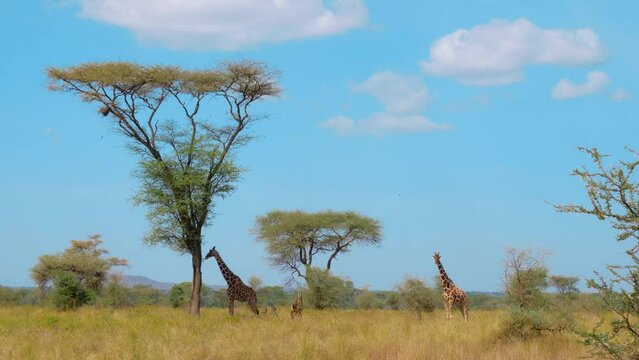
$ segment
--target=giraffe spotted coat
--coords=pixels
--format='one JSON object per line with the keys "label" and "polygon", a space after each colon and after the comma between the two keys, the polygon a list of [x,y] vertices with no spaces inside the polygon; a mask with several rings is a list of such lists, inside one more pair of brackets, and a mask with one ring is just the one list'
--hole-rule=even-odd
{"label": "giraffe spotted coat", "polygon": [[214,257],[227,284],[227,293],[229,304],[229,312],[232,316],[234,313],[234,301],[247,302],[251,310],[257,315],[259,315],[259,311],[257,308],[257,299],[255,291],[250,287],[243,283],[240,277],[234,274],[228,267],[222,259],[217,250],[213,247],[206,256],[204,260]]}

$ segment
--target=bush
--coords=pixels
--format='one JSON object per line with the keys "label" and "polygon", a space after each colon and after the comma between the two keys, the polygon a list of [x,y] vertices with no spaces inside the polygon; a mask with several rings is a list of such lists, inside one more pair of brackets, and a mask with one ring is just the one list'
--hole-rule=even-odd
{"label": "bush", "polygon": [[354,307],[354,290],[352,282],[333,275],[327,270],[308,267],[306,274],[306,278],[308,286],[308,292],[306,298],[315,309],[338,308],[336,307],[349,308]]}
{"label": "bush", "polygon": [[51,298],[54,306],[60,310],[69,310],[74,309],[91,302],[95,299],[95,294],[84,287],[74,274],[69,272],[63,271],[56,274],[53,280],[54,288]]}
{"label": "bush", "polygon": [[401,297],[404,307],[413,313],[419,318],[421,318],[421,312],[432,312],[435,308],[435,295],[434,290],[426,286],[425,282],[416,278],[406,277],[402,283],[396,286],[397,290]]}
{"label": "bush", "polygon": [[102,305],[107,306],[113,308],[120,308],[130,306],[133,304],[132,300],[131,291],[121,283],[116,280],[111,280],[106,286],[104,290],[103,295],[100,300],[101,300]]}
{"label": "bush", "polygon": [[550,328],[550,324],[545,312],[539,310],[516,308],[511,310],[508,319],[502,324],[501,337],[508,338],[531,339],[539,336]]}
{"label": "bush", "polygon": [[162,291],[154,288],[148,285],[136,285],[130,288],[127,288],[131,299],[131,303],[137,305],[158,305],[162,302],[164,295]]}
{"label": "bush", "polygon": [[0,286],[0,305],[18,305],[19,303],[19,296],[17,292],[10,288],[6,287]]}
{"label": "bush", "polygon": [[361,289],[355,299],[356,304],[357,308],[362,309],[368,310],[373,309],[379,309],[383,307],[383,303],[379,300],[377,296],[366,288]]}
{"label": "bush", "polygon": [[185,302],[185,293],[183,289],[178,285],[174,285],[170,290],[169,295],[169,299],[170,305],[174,308],[178,308],[184,306]]}
{"label": "bush", "polygon": [[386,296],[385,303],[385,307],[389,308],[393,310],[398,310],[401,308],[402,298],[400,294],[396,292],[389,292]]}
{"label": "bush", "polygon": [[279,286],[265,286],[256,291],[258,300],[258,303],[262,306],[274,306],[286,304],[289,305],[292,301],[285,291],[283,287]]}

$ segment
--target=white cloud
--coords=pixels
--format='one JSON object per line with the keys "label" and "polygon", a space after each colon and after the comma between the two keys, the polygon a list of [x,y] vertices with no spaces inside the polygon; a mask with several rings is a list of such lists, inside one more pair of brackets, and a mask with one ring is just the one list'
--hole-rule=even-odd
{"label": "white cloud", "polygon": [[450,129],[450,126],[446,124],[441,124],[433,122],[423,115],[397,114],[381,112],[382,113],[375,113],[363,120],[357,121],[345,116],[340,115],[322,122],[318,126],[336,131],[340,135],[346,135],[369,134],[380,136],[393,132],[422,132],[445,131]]}
{"label": "white cloud", "polygon": [[354,91],[366,93],[378,99],[383,104],[387,111],[391,112],[402,113],[422,110],[428,98],[428,91],[426,87],[418,77],[403,76],[390,71],[383,71],[375,74],[364,82],[352,87]]}
{"label": "white cloud", "polygon": [[443,131],[451,128],[446,124],[441,124],[433,122],[421,114],[428,99],[428,91],[426,87],[418,77],[407,76],[388,71],[382,71],[374,74],[364,82],[351,87],[351,91],[366,93],[376,98],[384,107],[384,111],[371,114],[363,120],[355,120],[347,116],[340,115],[321,122],[318,126],[336,131],[339,135],[362,134],[371,134],[382,136],[387,133],[396,132],[420,132]]}
{"label": "white cloud", "polygon": [[562,79],[553,87],[551,95],[553,99],[560,100],[564,100],[579,97],[595,94],[601,91],[609,81],[609,77],[604,73],[600,71],[592,71],[587,74],[587,82],[580,84],[576,84],[568,79]]}
{"label": "white cloud", "polygon": [[173,0],[166,1],[147,0],[76,0],[81,6],[81,16],[123,27],[133,32],[142,40],[161,43],[175,49],[211,49],[230,50],[254,46],[260,44],[336,34],[352,28],[360,27],[366,24],[367,10],[362,0],[331,0],[329,6],[325,5],[323,0]]}
{"label": "white cloud", "polygon": [[631,99],[632,95],[624,89],[622,88],[618,88],[618,89],[611,93],[609,97],[610,101],[621,102],[626,101]]}
{"label": "white cloud", "polygon": [[352,132],[355,127],[355,121],[352,119],[345,116],[340,115],[329,119],[322,122],[317,127],[331,129],[335,131],[340,135],[346,135]]}
{"label": "white cloud", "polygon": [[596,33],[590,29],[567,30],[563,29],[543,29],[524,18],[512,21],[498,19],[469,29],[459,29],[435,41],[430,47],[430,60],[420,62],[425,73],[437,76],[451,77],[465,84],[488,86],[510,84],[523,79],[523,68],[527,65],[582,65],[600,62],[605,55]]}

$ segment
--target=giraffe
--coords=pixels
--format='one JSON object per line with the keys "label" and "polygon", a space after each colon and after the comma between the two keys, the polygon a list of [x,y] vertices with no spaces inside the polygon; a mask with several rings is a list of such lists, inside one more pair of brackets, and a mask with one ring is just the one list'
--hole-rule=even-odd
{"label": "giraffe", "polygon": [[254,314],[259,315],[259,311],[257,308],[257,299],[255,291],[250,287],[244,284],[241,279],[230,270],[223,260],[214,246],[205,257],[206,260],[213,256],[216,260],[224,278],[227,283],[227,294],[229,302],[229,311],[230,315],[234,315],[234,300],[245,302],[247,302]]}
{"label": "giraffe", "polygon": [[454,306],[458,307],[467,323],[468,315],[467,297],[463,290],[459,289],[447,275],[441,262],[441,255],[436,251],[433,257],[438,268],[442,285],[443,291],[442,295],[444,302],[446,314],[446,319],[452,319],[452,310]]}
{"label": "giraffe", "polygon": [[291,311],[290,312],[291,318],[302,315],[303,307],[303,302],[302,295],[301,291],[298,290],[294,302],[291,307]]}

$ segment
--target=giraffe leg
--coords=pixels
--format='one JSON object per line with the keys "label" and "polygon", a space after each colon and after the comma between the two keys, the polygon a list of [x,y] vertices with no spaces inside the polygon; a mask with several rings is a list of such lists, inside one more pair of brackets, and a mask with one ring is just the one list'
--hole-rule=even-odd
{"label": "giraffe leg", "polygon": [[234,314],[234,300],[229,299],[229,313],[232,317]]}
{"label": "giraffe leg", "polygon": [[249,299],[248,302],[248,304],[250,308],[255,315],[259,315],[259,310],[257,309],[256,300],[257,299]]}
{"label": "giraffe leg", "polygon": [[467,303],[465,300],[462,305],[462,313],[464,318],[464,322],[467,322],[468,320],[468,308]]}
{"label": "giraffe leg", "polygon": [[450,302],[446,302],[445,305],[446,320],[452,318],[452,307]]}

